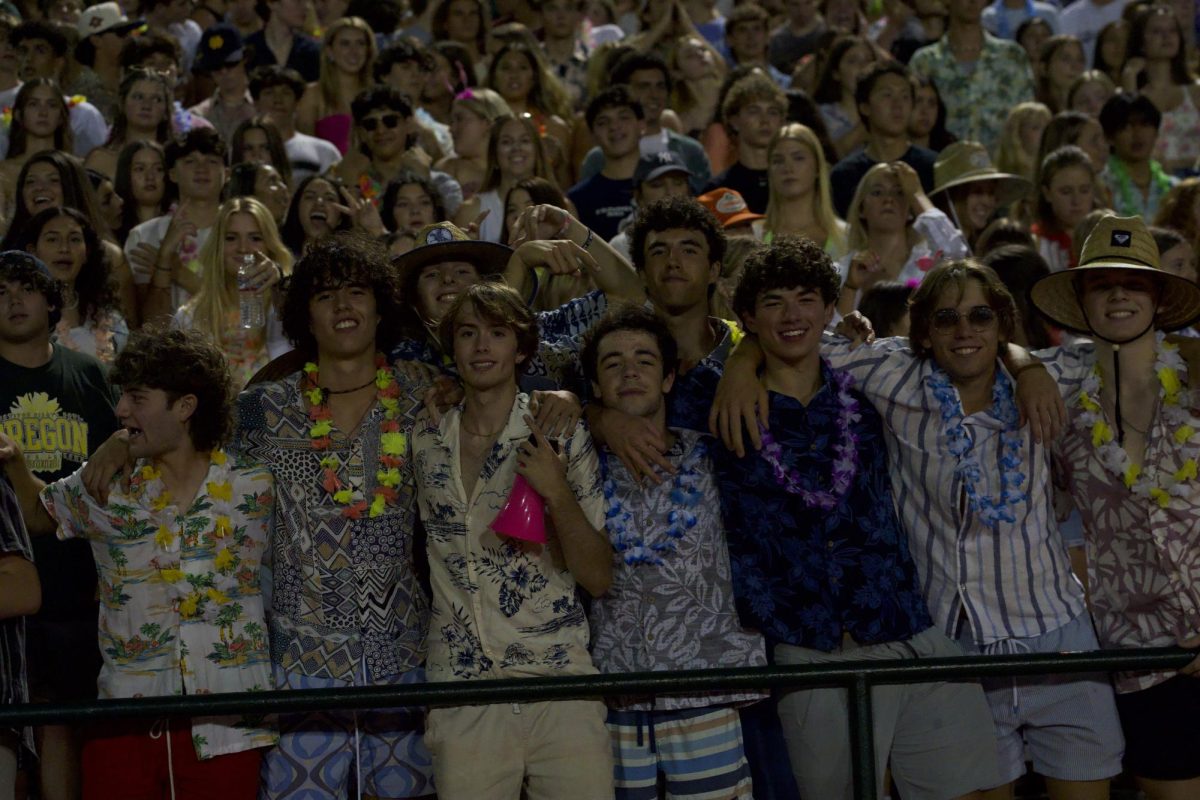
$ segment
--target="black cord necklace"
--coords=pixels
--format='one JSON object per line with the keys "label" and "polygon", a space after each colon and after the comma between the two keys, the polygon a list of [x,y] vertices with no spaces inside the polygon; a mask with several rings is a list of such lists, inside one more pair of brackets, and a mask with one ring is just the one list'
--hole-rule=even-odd
{"label": "black cord necklace", "polygon": [[345,389],[335,390],[323,387],[319,387],[325,395],[339,395],[352,393],[360,391],[375,383],[376,378],[372,377],[370,380],[356,387]]}

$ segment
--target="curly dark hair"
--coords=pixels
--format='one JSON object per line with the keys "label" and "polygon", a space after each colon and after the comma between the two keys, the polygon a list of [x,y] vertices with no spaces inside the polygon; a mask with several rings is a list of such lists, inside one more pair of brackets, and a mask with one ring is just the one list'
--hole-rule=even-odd
{"label": "curly dark hair", "polygon": [[973,258],[945,260],[927,274],[910,299],[910,344],[915,355],[920,359],[932,357],[932,349],[924,345],[924,341],[930,338],[930,325],[938,300],[947,289],[953,288],[962,293],[967,281],[976,281],[982,289],[988,304],[997,314],[999,319],[1000,339],[1001,347],[1012,339],[1019,314],[1013,296],[994,270]]}
{"label": "curly dark hair", "polygon": [[258,101],[262,92],[266,89],[278,86],[287,86],[291,91],[298,102],[303,95],[307,85],[300,74],[292,69],[275,65],[260,66],[253,70],[250,76],[249,89],[254,100]]}
{"label": "curly dark hair", "polygon": [[429,198],[433,206],[434,216],[434,223],[447,220],[445,205],[442,195],[430,180],[405,169],[389,183],[384,193],[380,207],[380,212],[384,225],[390,233],[396,231],[397,227],[394,215],[400,189],[407,185],[418,185]]}
{"label": "curly dark hair", "polygon": [[82,231],[87,253],[84,263],[75,279],[73,289],[78,300],[78,310],[81,319],[97,322],[102,313],[119,309],[116,283],[112,276],[110,261],[98,235],[81,212],[73,208],[53,207],[39,212],[19,231],[15,246],[23,250],[29,251],[36,246],[44,227],[51,221],[60,217],[66,217],[78,224]]}
{"label": "curly dark hair", "polygon": [[433,68],[432,58],[426,50],[417,41],[402,38],[390,44],[380,52],[373,66],[373,76],[376,83],[385,83],[394,65],[411,62],[416,64],[421,71],[427,73],[432,72]]}
{"label": "curly dark hair", "polygon": [[178,66],[182,60],[182,53],[180,45],[175,38],[155,31],[148,30],[138,35],[129,37],[122,47],[119,56],[120,66],[124,69],[143,66],[148,59],[155,55],[164,55],[171,59]]}
{"label": "curly dark hair", "polygon": [[585,120],[590,131],[594,126],[596,119],[600,113],[611,108],[630,108],[638,120],[642,120],[646,117],[641,103],[634,99],[626,85],[618,85],[611,86],[597,94],[588,104],[585,113]]}
{"label": "curly dark hair", "polygon": [[646,52],[633,51],[620,56],[612,65],[611,76],[611,85],[628,85],[632,78],[632,74],[637,71],[656,70],[660,71],[664,78],[668,94],[673,90],[673,81],[670,69],[666,61],[654,51]]}
{"label": "curly dark hair", "polygon": [[678,367],[678,346],[666,324],[656,313],[643,307],[630,304],[620,304],[613,308],[584,334],[580,358],[585,376],[590,382],[598,382],[598,368],[599,346],[605,336],[615,332],[624,331],[644,332],[654,338],[659,348],[664,378],[675,373]]}
{"label": "curly dark hair", "polygon": [[126,390],[135,388],[157,389],[165,392],[170,405],[189,393],[197,398],[197,406],[188,423],[189,436],[196,451],[208,451],[218,448],[227,441],[232,429],[234,383],[222,352],[208,336],[196,330],[183,330],[160,326],[148,326],[132,334],[121,352],[117,355],[110,374],[111,381]]}
{"label": "curly dark hair", "polygon": [[763,292],[782,289],[807,288],[819,292],[826,307],[835,302],[839,296],[841,285],[840,277],[830,258],[820,245],[803,236],[783,236],[774,239],[770,247],[757,248],[748,255],[745,261],[742,274],[732,300],[733,309],[742,319],[754,313],[756,302]]}
{"label": "curly dark hair", "polygon": [[316,355],[316,341],[311,331],[309,301],[322,291],[347,285],[359,285],[372,290],[380,320],[376,333],[376,348],[386,353],[391,351],[402,335],[401,324],[404,314],[399,292],[399,279],[381,241],[357,232],[338,232],[314,241],[295,265],[283,301],[281,319],[284,331],[296,349],[308,355]]}
{"label": "curly dark hair", "polygon": [[63,289],[61,281],[54,278],[42,262],[32,254],[19,250],[10,249],[0,252],[0,282],[10,282],[30,286],[43,295],[49,308],[49,330],[53,330],[60,320],[63,303]]}
{"label": "curly dark hair", "polygon": [[726,236],[723,228],[710,211],[694,199],[690,198],[667,198],[651,204],[639,210],[629,230],[633,266],[640,272],[645,266],[644,246],[649,232],[661,232],[673,229],[699,230],[704,235],[708,246],[710,263],[722,262],[726,248]]}
{"label": "curly dark hair", "polygon": [[497,281],[482,281],[469,287],[461,293],[439,322],[437,331],[439,341],[444,353],[453,354],[456,319],[463,307],[470,304],[480,318],[494,325],[507,327],[514,331],[517,339],[517,355],[524,356],[523,367],[537,354],[539,338],[536,316],[516,291],[505,283]]}

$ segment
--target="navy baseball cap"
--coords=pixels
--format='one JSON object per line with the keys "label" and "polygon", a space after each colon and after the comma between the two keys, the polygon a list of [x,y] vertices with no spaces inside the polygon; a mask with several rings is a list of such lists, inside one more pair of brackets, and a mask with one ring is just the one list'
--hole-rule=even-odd
{"label": "navy baseball cap", "polygon": [[667,150],[642,156],[637,163],[633,177],[633,188],[640,186],[643,182],[654,179],[669,172],[681,172],[689,178],[693,175],[677,154]]}

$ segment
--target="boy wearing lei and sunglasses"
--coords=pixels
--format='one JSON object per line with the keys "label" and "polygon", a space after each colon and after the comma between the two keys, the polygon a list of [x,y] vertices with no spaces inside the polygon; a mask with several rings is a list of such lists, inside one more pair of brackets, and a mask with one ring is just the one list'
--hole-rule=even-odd
{"label": "boy wearing lei and sunglasses", "polygon": [[[1200,286],[1160,269],[1158,248],[1140,217],[1102,219],[1083,245],[1079,267],[1034,283],[1030,297],[1040,312],[1058,326],[1087,335],[1092,341],[1038,353],[1058,378],[1069,403],[1070,423],[1054,451],[1081,517],[1087,546],[1091,612],[1104,649],[1200,645],[1200,487],[1196,466],[1200,455],[1200,425],[1195,418],[1196,397],[1188,374],[1193,364],[1163,333],[1187,327],[1200,313]],[[1200,659],[1180,670],[1114,674],[1118,708],[1127,744],[1125,764],[1147,796],[1159,800],[1200,797],[1200,730],[1195,721],[1200,711]]]}
{"label": "boy wearing lei and sunglasses", "polygon": [[[238,399],[237,442],[244,460],[269,467],[276,478],[278,510],[271,549],[271,637],[275,687],[293,689],[414,683],[422,680],[429,605],[414,568],[415,491],[406,442],[425,389],[388,366],[383,356],[397,341],[402,308],[385,252],[378,243],[350,234],[336,234],[313,245],[296,265],[282,309],[283,328],[298,351],[313,357],[302,370],[278,381],[250,386]],[[353,712],[281,714],[281,743],[264,758],[262,798],[343,796],[353,779],[364,794],[388,799],[433,795],[431,760],[422,740],[422,711],[410,708]]]}
{"label": "boy wearing lei and sunglasses", "polygon": [[[738,605],[745,623],[766,636],[780,665],[867,659],[933,658],[959,654],[951,640],[933,625],[920,591],[917,570],[894,507],[881,419],[849,374],[833,368],[820,355],[821,333],[831,319],[840,288],[836,269],[821,247],[802,237],[785,237],[749,255],[732,304],[763,350],[769,427],[762,451],[740,456],[718,447],[716,457]],[[985,699],[976,684],[943,683],[875,688],[872,694],[877,779],[881,782],[888,761],[905,799],[964,797],[995,781],[995,754]],[[779,712],[800,794],[804,797],[850,798],[850,749],[846,694],[838,689],[787,691],[779,701]]]}
{"label": "boy wearing lei and sunglasses", "polygon": [[[1055,411],[1062,412],[1057,389],[1036,360],[1009,344],[1016,312],[1012,297],[993,271],[970,259],[947,261],[930,271],[910,300],[911,338],[889,338],[855,349],[849,340],[829,335],[822,353],[836,369],[845,369],[883,415],[898,508],[906,529],[925,600],[939,629],[969,653],[1055,652],[1097,649],[1097,642],[1053,512],[1047,426],[1037,425],[1036,436],[1023,428],[1015,398],[1016,378],[1035,383]],[[1000,779],[989,787],[1000,797],[1025,770],[1026,752],[1047,782],[1050,798],[1108,798],[1108,779],[1120,772],[1123,741],[1110,686],[1106,676],[989,678],[982,681],[993,715]],[[738,354],[727,363],[726,381],[750,380]],[[1018,367],[1012,375],[1000,358],[1001,354]]]}
{"label": "boy wearing lei and sunglasses", "polygon": [[[479,282],[463,290],[438,325],[445,352],[452,352],[465,390],[464,401],[436,421],[426,412],[414,427],[412,453],[421,516],[426,532],[433,600],[427,667],[431,680],[448,681],[594,674],[586,619],[578,587],[597,597],[610,588],[613,550],[600,530],[605,514],[596,452],[582,423],[552,443],[531,415],[528,396],[517,389],[517,365],[533,357],[539,340],[536,319],[518,293],[503,283]],[[444,800],[519,797],[523,788],[530,798],[612,799],[612,762],[603,701],[580,700],[434,708],[427,715],[427,741],[433,753],[438,796]],[[493,530],[519,475],[542,499],[531,514],[545,514],[545,537],[527,540]]]}

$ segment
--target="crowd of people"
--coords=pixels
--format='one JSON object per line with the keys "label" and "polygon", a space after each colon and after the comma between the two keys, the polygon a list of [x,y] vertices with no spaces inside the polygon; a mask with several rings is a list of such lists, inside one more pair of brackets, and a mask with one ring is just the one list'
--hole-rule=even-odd
{"label": "crowd of people", "polygon": [[[1200,364],[1200,93],[1197,8],[1181,0],[410,0],[154,0],[107,2],[0,0],[0,703],[20,703],[1014,653],[1200,645],[1200,397],[1187,378]],[[655,798],[821,800],[852,795],[847,699],[839,689],[806,689],[194,718],[0,730],[0,797],[84,800],[147,798]],[[1052,800],[1105,800],[1120,779],[1153,800],[1200,798],[1200,659],[1179,671],[993,678],[874,688],[871,700],[879,797],[1001,800],[1034,773]]]}

